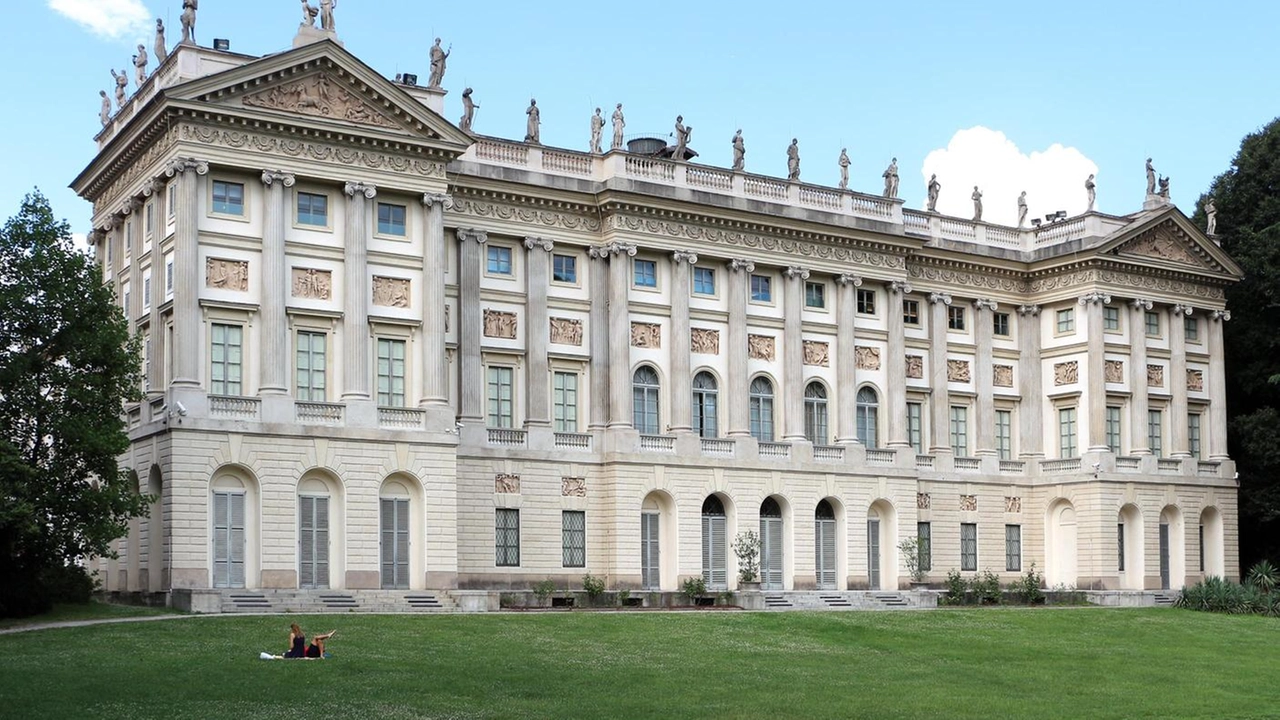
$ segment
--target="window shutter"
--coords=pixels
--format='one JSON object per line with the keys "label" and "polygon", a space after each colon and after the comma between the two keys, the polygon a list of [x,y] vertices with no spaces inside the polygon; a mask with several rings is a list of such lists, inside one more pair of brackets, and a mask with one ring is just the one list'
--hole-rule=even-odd
{"label": "window shutter", "polygon": [[409,575],[408,569],[409,547],[409,527],[410,523],[408,499],[394,499],[395,509],[395,533],[396,537],[395,548],[395,576],[394,587],[401,588],[407,588]]}
{"label": "window shutter", "polygon": [[299,554],[300,558],[299,579],[299,586],[305,588],[315,587],[315,530],[314,526],[315,514],[315,498],[307,496],[299,496]]}
{"label": "window shutter", "polygon": [[727,573],[726,554],[727,550],[726,525],[726,518],[722,516],[715,516],[711,518],[712,536],[711,550],[712,554],[712,584],[716,587],[725,587],[727,583]]}
{"label": "window shutter", "polygon": [[385,589],[394,587],[395,559],[395,507],[393,499],[383,498],[380,502],[380,534],[381,586]]}
{"label": "window shutter", "polygon": [[214,587],[224,588],[230,586],[229,555],[229,493],[214,492],[213,497],[214,506],[213,515],[214,526],[213,531],[213,565],[214,575],[213,579]]}
{"label": "window shutter", "polygon": [[314,557],[315,561],[314,580],[316,587],[325,588],[330,587],[329,564],[329,497],[316,497],[314,501],[315,518],[314,525]]}
{"label": "window shutter", "polygon": [[878,519],[869,519],[867,524],[868,570],[868,587],[872,590],[880,590],[880,535]]}
{"label": "window shutter", "polygon": [[642,583],[644,589],[656,590],[660,587],[659,538],[660,515],[656,513],[641,513],[641,549]]}
{"label": "window shutter", "polygon": [[761,579],[763,586],[769,589],[781,589],[783,580],[782,561],[783,556],[782,545],[782,519],[774,517],[761,518],[760,527],[762,544],[761,567]]}
{"label": "window shutter", "polygon": [[836,561],[835,520],[823,518],[815,521],[816,579],[819,589],[836,589]]}
{"label": "window shutter", "polygon": [[230,539],[229,543],[230,587],[242,588],[246,585],[245,552],[246,535],[245,528],[245,495],[241,493],[230,494]]}

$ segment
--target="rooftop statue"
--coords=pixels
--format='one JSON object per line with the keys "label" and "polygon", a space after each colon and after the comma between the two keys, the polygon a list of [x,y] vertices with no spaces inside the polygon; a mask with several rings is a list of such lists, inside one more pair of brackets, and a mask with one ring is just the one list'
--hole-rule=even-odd
{"label": "rooftop statue", "polygon": [[1167,199],[1169,198],[1169,186],[1170,178],[1162,176],[1159,180],[1159,189],[1157,194],[1161,197]]}
{"label": "rooftop statue", "polygon": [[157,18],[154,43],[154,54],[156,58],[157,65],[162,64],[167,56],[167,47],[165,37],[165,27],[162,19]]}
{"label": "rooftop statue", "polygon": [[842,148],[838,161],[840,169],[840,178],[839,189],[848,189],[849,169],[851,162],[847,154],[847,148]]}
{"label": "rooftop statue", "polygon": [[100,117],[101,123],[105,126],[109,124],[112,111],[112,107],[110,98],[105,90],[101,90],[100,93],[101,100],[100,113]]}
{"label": "rooftop statue", "polygon": [[977,222],[982,220],[983,208],[982,198],[983,196],[977,185],[975,185],[971,197],[974,203],[974,215],[973,220]]}
{"label": "rooftop statue", "polygon": [[1206,234],[1211,237],[1216,235],[1216,207],[1212,198],[1209,198],[1204,207],[1206,214]]}
{"label": "rooftop statue", "polygon": [[319,13],[319,9],[308,4],[308,0],[301,0],[302,10],[302,20],[300,24],[305,27],[314,27],[316,19]]}
{"label": "rooftop statue", "polygon": [[787,150],[788,180],[793,181],[798,181],[800,177],[800,159],[798,145],[798,139],[794,138]]}
{"label": "rooftop statue", "polygon": [[930,212],[937,212],[936,208],[941,186],[933,173],[927,186],[927,210]]}
{"label": "rooftop statue", "polygon": [[681,161],[686,160],[686,151],[692,128],[683,126],[683,116],[677,116],[674,130],[675,144],[671,157],[676,160]]}
{"label": "rooftop statue", "polygon": [[590,152],[594,154],[601,154],[602,150],[601,146],[603,129],[605,121],[602,115],[602,109],[597,107],[594,114],[590,120]]}
{"label": "rooftop statue", "polygon": [[536,105],[536,99],[531,98],[530,105],[526,111],[527,119],[527,127],[525,139],[526,143],[540,144],[540,112]]}
{"label": "rooftop statue", "polygon": [[464,109],[464,114],[460,120],[459,127],[465,132],[471,132],[475,111],[479,106],[473,102],[472,97],[473,89],[469,87],[464,89],[462,96],[462,101]]}
{"label": "rooftop statue", "polygon": [[613,135],[611,145],[611,149],[620,149],[623,145],[623,129],[625,126],[625,120],[622,108],[622,103],[617,103],[615,111],[612,114],[612,123]]}
{"label": "rooftop statue", "polygon": [[884,189],[884,197],[891,198],[896,198],[898,194],[899,182],[898,168],[895,156],[888,167],[883,174],[885,180]]}
{"label": "rooftop statue", "polygon": [[1026,191],[1022,191],[1017,201],[1018,213],[1018,228],[1023,228],[1025,225],[1028,212],[1028,207],[1026,197]]}
{"label": "rooftop statue", "polygon": [[1152,162],[1152,158],[1148,157],[1146,160],[1145,172],[1146,171],[1147,190],[1146,191],[1148,195],[1152,195],[1156,193],[1156,174]]}
{"label": "rooftop statue", "polygon": [[448,57],[451,52],[451,47],[447,50],[441,49],[441,39],[437,37],[430,51],[430,74],[428,83],[428,87],[437,88],[441,87],[444,75],[446,71],[446,62]]}
{"label": "rooftop statue", "polygon": [[333,12],[336,7],[336,0],[319,0],[320,10],[320,21],[321,29],[332,32],[336,30],[335,21]]}
{"label": "rooftop statue", "polygon": [[745,142],[742,134],[742,130],[738,129],[732,139],[733,157],[732,171],[740,171],[744,169],[745,157]]}
{"label": "rooftop statue", "polygon": [[132,60],[135,67],[136,86],[140,89],[147,79],[146,67],[148,63],[148,57],[144,44],[137,44],[137,54],[133,56]]}
{"label": "rooftop statue", "polygon": [[182,44],[196,44],[195,35],[196,19],[198,7],[198,0],[183,0],[182,6],[183,11],[180,17],[182,32]]}
{"label": "rooftop statue", "polygon": [[1094,180],[1095,174],[1090,174],[1086,180],[1085,187],[1088,197],[1088,201],[1087,212],[1092,212],[1094,209],[1096,198],[1096,184]]}
{"label": "rooftop statue", "polygon": [[127,86],[128,80],[126,72],[122,69],[118,75],[115,70],[111,68],[110,72],[115,82],[115,97],[117,109],[122,108],[127,98]]}

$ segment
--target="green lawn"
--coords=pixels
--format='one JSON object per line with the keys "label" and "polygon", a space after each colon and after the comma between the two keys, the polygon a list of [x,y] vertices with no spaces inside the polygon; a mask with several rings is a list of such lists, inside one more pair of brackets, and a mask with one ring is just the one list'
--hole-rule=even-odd
{"label": "green lawn", "polygon": [[176,614],[172,609],[122,605],[93,601],[85,604],[57,604],[50,612],[32,617],[16,619],[0,619],[0,630],[28,626],[70,621],[82,621]]}
{"label": "green lawn", "polygon": [[[1280,712],[1280,623],[1275,619],[1166,610],[1050,609],[964,609],[927,612],[767,613],[584,613],[496,615],[196,617],[0,635],[0,715],[17,718],[420,718],[670,718],[963,717],[1273,717]],[[310,633],[339,629],[328,661],[260,661],[259,651],[283,651],[289,622],[295,619]]]}

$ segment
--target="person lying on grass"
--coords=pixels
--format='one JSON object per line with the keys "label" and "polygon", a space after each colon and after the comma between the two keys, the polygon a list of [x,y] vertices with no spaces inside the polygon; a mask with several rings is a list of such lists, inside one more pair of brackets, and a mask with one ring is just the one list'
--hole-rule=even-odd
{"label": "person lying on grass", "polygon": [[310,644],[306,643],[305,635],[297,623],[292,623],[290,627],[289,644],[289,649],[283,656],[272,656],[276,659],[323,659],[325,655],[324,643],[335,634],[336,630],[329,633],[315,636]]}

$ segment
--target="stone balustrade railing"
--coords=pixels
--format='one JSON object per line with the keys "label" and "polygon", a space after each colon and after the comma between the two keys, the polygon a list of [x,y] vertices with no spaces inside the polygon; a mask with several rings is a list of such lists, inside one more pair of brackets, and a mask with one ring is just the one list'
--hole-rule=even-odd
{"label": "stone balustrade railing", "polygon": [[330,425],[341,425],[344,419],[345,405],[337,403],[298,401],[295,405],[295,416],[298,423],[305,424]]}
{"label": "stone balustrade railing", "polygon": [[981,462],[979,458],[973,457],[955,457],[953,461],[953,466],[956,471],[979,471],[981,468]]}
{"label": "stone balustrade railing", "polygon": [[640,451],[650,452],[671,453],[675,451],[675,436],[641,434],[639,438]]}
{"label": "stone balustrade railing", "polygon": [[489,445],[523,447],[526,443],[527,432],[523,429],[505,428],[487,428],[487,440]]}
{"label": "stone balustrade railing", "polygon": [[701,450],[704,455],[723,456],[732,456],[735,454],[736,442],[730,439],[716,438],[701,438]]}
{"label": "stone balustrade railing", "polygon": [[766,442],[759,442],[759,457],[763,458],[778,459],[789,459],[791,452],[791,445],[786,443]]}
{"label": "stone balustrade railing", "polygon": [[211,395],[208,397],[210,415],[216,417],[223,417],[252,420],[257,418],[260,405],[260,399],[251,397]]}
{"label": "stone balustrade railing", "polygon": [[378,412],[379,427],[390,428],[406,428],[410,429],[422,427],[425,419],[425,411],[411,408],[379,407]]}
{"label": "stone balustrade railing", "polygon": [[554,435],[554,447],[558,449],[569,449],[586,451],[590,451],[592,447],[592,436],[586,433],[566,432],[556,432]]}
{"label": "stone balustrade railing", "polygon": [[816,461],[841,462],[844,460],[844,446],[833,446],[815,445],[813,448],[813,456]]}
{"label": "stone balustrade railing", "polygon": [[896,456],[895,452],[891,450],[866,449],[866,460],[869,465],[890,465],[894,464]]}

